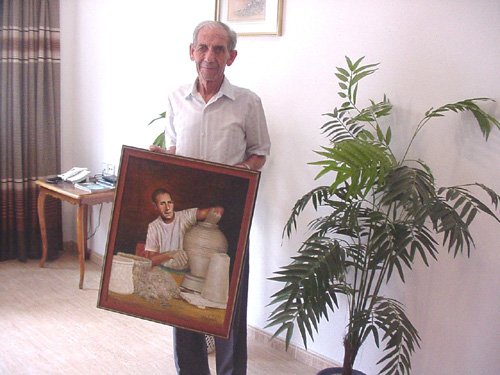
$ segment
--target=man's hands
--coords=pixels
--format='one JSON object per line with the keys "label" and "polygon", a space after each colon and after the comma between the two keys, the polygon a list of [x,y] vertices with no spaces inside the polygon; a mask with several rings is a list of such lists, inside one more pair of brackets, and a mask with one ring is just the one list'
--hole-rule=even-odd
{"label": "man's hands", "polygon": [[260,170],[264,165],[266,161],[266,156],[262,155],[260,155],[252,154],[250,157],[242,162],[235,165],[237,167],[244,168],[250,170]]}
{"label": "man's hands", "polygon": [[214,207],[210,208],[207,215],[205,219],[205,222],[216,224],[219,222],[224,211],[225,210],[221,207]]}
{"label": "man's hands", "polygon": [[188,258],[189,260],[187,253],[183,250],[179,250],[177,251],[176,251],[172,258],[164,263],[163,264],[168,267],[177,270],[184,270],[188,268]]}
{"label": "man's hands", "polygon": [[188,256],[186,252],[182,250],[175,250],[161,253],[150,251],[145,252],[147,258],[152,260],[152,266],[156,266],[162,264],[170,268],[177,270],[184,270],[188,268]]}
{"label": "man's hands", "polygon": [[176,150],[175,146],[173,146],[167,149],[161,147],[156,145],[150,145],[149,148],[149,150],[154,152],[171,154],[175,154],[175,150]]}

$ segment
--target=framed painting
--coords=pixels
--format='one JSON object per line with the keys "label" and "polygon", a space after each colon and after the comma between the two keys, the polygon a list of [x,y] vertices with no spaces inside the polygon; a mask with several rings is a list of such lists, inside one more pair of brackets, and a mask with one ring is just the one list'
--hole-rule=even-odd
{"label": "framed painting", "polygon": [[248,238],[260,176],[260,172],[178,156],[152,152],[123,145],[113,209],[104,259],[97,307],[194,331],[227,338],[230,330],[239,283],[246,255]]}
{"label": "framed painting", "polygon": [[283,0],[216,0],[215,20],[223,22],[232,28],[239,35],[245,36],[266,35],[282,35],[283,5]]}

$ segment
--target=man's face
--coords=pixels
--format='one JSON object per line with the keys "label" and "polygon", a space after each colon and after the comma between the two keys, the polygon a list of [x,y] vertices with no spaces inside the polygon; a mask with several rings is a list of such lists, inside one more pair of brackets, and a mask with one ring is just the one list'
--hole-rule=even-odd
{"label": "man's face", "polygon": [[166,223],[171,223],[174,219],[175,215],[174,210],[174,203],[169,193],[164,193],[157,195],[156,200],[156,207],[162,219]]}
{"label": "man's face", "polygon": [[195,45],[191,44],[190,49],[190,54],[191,60],[195,62],[197,69],[199,78],[204,81],[222,81],[224,74],[225,67],[231,65],[236,57],[237,52],[228,50],[228,45],[229,37],[223,28],[215,28],[203,27],[200,31]]}

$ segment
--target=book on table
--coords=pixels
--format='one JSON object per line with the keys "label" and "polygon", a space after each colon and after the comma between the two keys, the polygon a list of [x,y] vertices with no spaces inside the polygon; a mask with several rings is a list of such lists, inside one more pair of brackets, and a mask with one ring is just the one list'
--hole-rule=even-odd
{"label": "book on table", "polygon": [[115,183],[109,181],[102,178],[98,178],[96,181],[96,183],[106,186],[114,188],[115,187]]}
{"label": "book on table", "polygon": [[98,192],[102,192],[112,190],[114,189],[114,187],[96,182],[82,182],[80,183],[76,183],[74,184],[75,188],[77,188],[84,191],[92,193]]}

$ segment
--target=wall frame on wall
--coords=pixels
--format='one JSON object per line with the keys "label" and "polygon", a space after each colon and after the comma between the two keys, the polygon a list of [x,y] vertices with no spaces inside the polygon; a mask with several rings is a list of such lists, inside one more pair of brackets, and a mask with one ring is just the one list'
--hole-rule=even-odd
{"label": "wall frame on wall", "polygon": [[[247,244],[260,176],[260,172],[194,159],[154,152],[123,145],[116,192],[104,261],[97,307],[169,325],[226,338],[229,334],[242,270],[247,249]],[[216,230],[226,236],[227,250],[220,256],[207,255],[206,237],[200,237],[193,251],[210,258],[205,279],[199,289],[193,288],[196,279],[190,256],[188,269],[179,269],[164,263],[154,267],[144,255],[144,246],[148,233],[149,224],[159,218],[159,211],[152,202],[152,193],[160,187],[171,193],[176,215],[185,210],[219,206],[224,209]],[[221,302],[221,290],[206,289],[215,258],[227,276],[223,284],[217,284],[217,288],[227,288]],[[180,225],[188,228],[186,233],[198,224],[191,223],[189,228],[185,223]],[[185,235],[182,247],[187,248]]]}
{"label": "wall frame on wall", "polygon": [[243,36],[276,35],[282,36],[283,8],[283,0],[216,0],[215,5],[215,20],[223,22],[232,28],[238,35]]}

